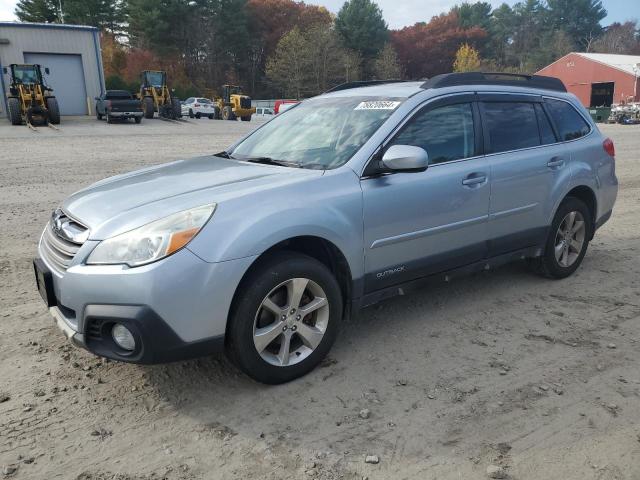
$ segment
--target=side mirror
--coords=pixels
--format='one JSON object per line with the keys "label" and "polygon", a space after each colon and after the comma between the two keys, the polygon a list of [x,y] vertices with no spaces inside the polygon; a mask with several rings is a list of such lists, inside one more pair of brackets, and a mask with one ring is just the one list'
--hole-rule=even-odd
{"label": "side mirror", "polygon": [[3,67],[3,72],[4,74],[8,74],[8,70],[7,67]]}
{"label": "side mirror", "polygon": [[45,74],[48,75],[50,74],[50,70],[47,66],[45,69]]}
{"label": "side mirror", "polygon": [[428,154],[423,148],[414,146],[404,145],[393,145],[385,152],[382,158],[382,164],[387,168],[393,171],[424,171],[428,166]]}

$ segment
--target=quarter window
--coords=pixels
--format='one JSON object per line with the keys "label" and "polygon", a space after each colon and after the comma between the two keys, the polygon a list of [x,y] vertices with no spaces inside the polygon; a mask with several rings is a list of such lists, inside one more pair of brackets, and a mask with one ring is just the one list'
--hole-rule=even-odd
{"label": "quarter window", "polygon": [[558,130],[561,141],[567,141],[579,138],[589,133],[590,129],[589,125],[573,106],[566,102],[558,100],[546,99],[546,104],[548,107],[552,118]]}
{"label": "quarter window", "polygon": [[471,157],[475,155],[475,139],[472,107],[470,103],[465,103],[440,107],[420,112],[410,120],[392,142],[391,145],[408,145],[421,147],[425,149],[429,156],[429,163],[434,164]]}
{"label": "quarter window", "polygon": [[488,130],[490,149],[488,153],[496,153],[540,146],[540,135],[533,103],[503,102],[488,102],[483,104],[484,120]]}

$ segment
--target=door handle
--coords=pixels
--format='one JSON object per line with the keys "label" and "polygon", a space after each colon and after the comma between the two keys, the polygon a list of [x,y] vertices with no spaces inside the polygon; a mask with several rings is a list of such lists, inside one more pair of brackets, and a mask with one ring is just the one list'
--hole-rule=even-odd
{"label": "door handle", "polygon": [[487,179],[486,175],[481,173],[475,173],[469,175],[464,179],[462,181],[462,185],[471,187],[485,183]]}
{"label": "door handle", "polygon": [[554,157],[548,161],[547,166],[550,168],[559,168],[563,166],[565,162],[563,157]]}

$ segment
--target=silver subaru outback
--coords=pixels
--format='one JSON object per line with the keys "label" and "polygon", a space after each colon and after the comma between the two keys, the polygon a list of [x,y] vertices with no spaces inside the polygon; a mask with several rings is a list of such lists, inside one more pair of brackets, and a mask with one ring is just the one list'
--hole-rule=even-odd
{"label": "silver subaru outback", "polygon": [[59,328],[75,344],[101,356],[126,362],[155,363],[186,359],[224,349],[239,368],[258,381],[269,383],[287,382],[308,372],[327,354],[348,312],[423,285],[427,279],[441,278],[524,259],[537,272],[554,279],[566,278],[578,268],[597,229],[610,218],[617,193],[613,142],[603,136],[582,107],[559,80],[546,77],[471,73],[442,75],[425,82],[347,84],[298,105],[271,120],[223,152],[149,168],[103,180],[70,196],[53,214],[42,235],[34,265],[38,287]]}

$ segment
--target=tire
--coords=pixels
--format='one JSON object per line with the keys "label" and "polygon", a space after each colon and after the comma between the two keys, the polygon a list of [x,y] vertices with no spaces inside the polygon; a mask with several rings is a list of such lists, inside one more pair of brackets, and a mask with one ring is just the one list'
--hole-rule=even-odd
{"label": "tire", "polygon": [[201,114],[200,113],[196,113],[195,116],[196,119],[200,119],[201,118]]}
{"label": "tire", "polygon": [[8,111],[10,120],[12,125],[22,125],[22,116],[19,98],[11,97],[8,100]]}
{"label": "tire", "polygon": [[99,114],[98,106],[97,104],[95,108],[96,110],[96,116],[97,120],[101,121],[103,118],[103,116],[100,112]]}
{"label": "tire", "polygon": [[251,121],[251,115],[247,116],[243,116],[241,117],[241,121],[247,122]]}
{"label": "tire", "polygon": [[173,98],[171,102],[172,108],[173,118],[176,119],[180,119],[182,116],[182,107],[179,99],[175,98]]}
{"label": "tire", "polygon": [[109,114],[108,112],[106,115],[106,120],[108,124],[112,124],[113,123],[113,119],[112,118]]}
{"label": "tire", "polygon": [[[555,215],[546,240],[544,254],[540,257],[530,260],[530,265],[535,272],[548,278],[557,279],[563,279],[573,274],[579,267],[586,253],[593,231],[593,216],[586,204],[578,198],[568,196],[561,204]],[[567,233],[567,226],[571,227]]]}
{"label": "tire", "polygon": [[55,125],[60,124],[60,117],[59,106],[56,97],[46,97],[46,106],[47,106],[49,122]]}
{"label": "tire", "polygon": [[208,117],[211,121],[212,120],[214,119],[214,114],[209,114]]}
{"label": "tire", "polygon": [[192,109],[189,109],[189,118],[194,118],[195,116]]}
{"label": "tire", "polygon": [[236,119],[231,106],[225,106],[222,112],[222,116],[224,120],[235,121]]}
{"label": "tire", "polygon": [[155,108],[153,99],[150,97],[145,97],[143,100],[143,106],[144,118],[150,119],[154,118]]}
{"label": "tire", "polygon": [[[227,353],[230,359],[244,372],[257,381],[268,384],[277,384],[287,382],[304,375],[316,367],[329,351],[337,335],[342,314],[342,296],[338,282],[327,267],[313,258],[294,252],[277,252],[257,265],[238,287],[227,330]],[[264,329],[274,334],[264,340],[259,353],[254,328]],[[310,313],[301,315],[296,311],[316,301],[320,305]],[[291,349],[289,355],[283,355],[282,347],[287,338]],[[291,299],[290,292],[302,292],[302,302]],[[263,306],[269,297],[272,311]],[[292,301],[299,306],[291,308]]]}
{"label": "tire", "polygon": [[142,117],[141,116],[138,116],[134,117],[134,120],[136,124],[141,124],[142,120]]}

